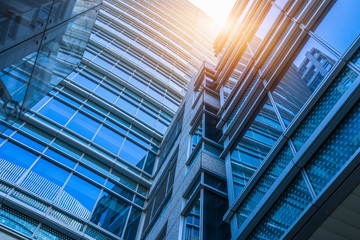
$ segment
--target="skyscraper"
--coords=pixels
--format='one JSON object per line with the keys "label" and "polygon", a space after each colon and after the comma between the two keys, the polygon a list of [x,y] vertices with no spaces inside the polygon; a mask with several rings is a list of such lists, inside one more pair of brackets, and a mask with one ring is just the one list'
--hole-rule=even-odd
{"label": "skyscraper", "polygon": [[[359,4],[354,0],[311,0],[307,1],[277,0],[238,0],[229,16],[226,26],[215,39],[209,18],[187,1],[143,0],[104,0],[81,65],[0,137],[1,227],[8,236],[41,239],[184,239],[335,239],[339,237],[350,240],[359,235],[358,220],[360,127],[359,123],[360,51]],[[212,39],[217,62],[211,56]]]}
{"label": "skyscraper", "polygon": [[[57,85],[26,114],[1,135],[0,152],[0,163],[1,198],[3,202],[0,208],[1,226],[8,235],[16,238],[53,239],[134,239],[141,234],[139,224],[148,190],[152,182],[154,171],[159,164],[156,158],[162,138],[186,92],[188,83],[204,60],[213,61],[212,44],[215,35],[211,28],[211,19],[190,3],[186,1],[120,1],[111,0],[103,2],[84,54],[84,57],[73,72]],[[91,2],[76,1],[72,4],[85,6]]]}
{"label": "skyscraper", "polygon": [[[359,196],[359,107],[359,48],[360,44],[359,5],[356,1],[271,1],[237,1],[229,17],[227,24],[215,41],[215,49],[218,60],[216,65],[205,63],[190,85],[187,95],[176,118],[167,135],[160,150],[171,154],[159,155],[159,159],[165,167],[155,180],[146,210],[146,216],[153,215],[155,205],[158,211],[148,229],[144,228],[143,239],[230,239],[226,222],[231,226],[231,239],[354,239],[359,237],[359,226],[354,224],[359,218],[357,200]],[[165,196],[164,205],[156,204],[157,196]],[[168,180],[172,171],[177,171],[173,179]],[[162,185],[170,186],[170,190],[164,191]],[[225,178],[228,189],[223,189]],[[227,197],[228,205],[221,201]]]}
{"label": "skyscraper", "polygon": [[[218,115],[220,119],[217,128],[222,130],[223,135],[220,140],[224,146],[224,151],[219,156],[225,160],[228,190],[229,208],[223,219],[231,224],[232,239],[309,239],[336,239],[340,236],[349,239],[359,235],[358,228],[353,226],[346,218],[342,201],[359,183],[355,173],[357,168],[357,155],[360,145],[357,137],[359,132],[358,104],[359,56],[359,4],[354,1],[254,1],[238,1],[230,15],[227,28],[218,36],[215,46],[217,54],[221,56],[216,68],[214,89],[220,91],[221,105]],[[238,76],[229,94],[226,87],[238,65],[244,58],[249,59]],[[357,207],[346,205],[354,210],[346,212],[356,219]],[[338,210],[331,214],[338,205]],[[329,218],[317,229],[328,216]]]}

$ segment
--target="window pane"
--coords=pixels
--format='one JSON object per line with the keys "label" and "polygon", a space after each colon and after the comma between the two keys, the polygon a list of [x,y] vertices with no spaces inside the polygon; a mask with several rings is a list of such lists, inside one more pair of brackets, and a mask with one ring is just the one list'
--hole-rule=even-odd
{"label": "window pane", "polygon": [[52,99],[39,111],[40,113],[54,121],[57,122],[62,125],[65,125],[66,123],[75,112],[75,110],[68,106],[58,101],[59,100]]}
{"label": "window pane", "polygon": [[127,139],[126,139],[124,144],[119,155],[119,157],[120,157],[126,161],[131,163],[139,167],[139,168],[143,168],[142,167],[147,151],[131,141]]}
{"label": "window pane", "polygon": [[[100,192],[100,189],[79,177],[74,175],[72,175],[70,179],[66,185],[60,197],[57,201],[58,205],[82,217],[87,218],[90,216],[91,211],[93,208]],[[81,191],[78,190],[81,189]]]}
{"label": "window pane", "polygon": [[76,163],[69,159],[50,149],[47,149],[45,153],[45,155],[46,155],[59,162],[71,168],[73,168],[76,164]]}
{"label": "window pane", "polygon": [[79,112],[71,119],[71,120],[67,125],[67,127],[77,133],[86,138],[91,139],[93,137],[100,125],[101,124]]}
{"label": "window pane", "polygon": [[115,154],[117,154],[120,147],[124,139],[125,138],[120,135],[116,133],[108,128],[104,126],[102,126],[96,136],[93,142],[100,145],[101,146],[106,149]]}
{"label": "window pane", "polygon": [[38,156],[8,141],[0,148],[0,160],[1,158],[7,161],[13,165],[16,165],[26,169],[30,167],[36,159],[37,157]]}
{"label": "window pane", "polygon": [[123,233],[125,223],[130,209],[130,205],[124,201],[106,192],[103,192],[95,209],[91,219],[92,222],[98,225],[119,236]]}
{"label": "window pane", "polygon": [[24,144],[28,146],[41,152],[45,149],[45,145],[44,147],[43,145],[38,143],[31,139],[19,133],[15,133],[12,137],[12,139],[15,139]]}
{"label": "window pane", "polygon": [[334,47],[334,48],[342,53],[346,52],[345,51],[355,39],[359,35],[360,31],[359,24],[360,26],[360,5],[358,0],[337,0],[330,10],[315,30],[315,33],[328,43]]}

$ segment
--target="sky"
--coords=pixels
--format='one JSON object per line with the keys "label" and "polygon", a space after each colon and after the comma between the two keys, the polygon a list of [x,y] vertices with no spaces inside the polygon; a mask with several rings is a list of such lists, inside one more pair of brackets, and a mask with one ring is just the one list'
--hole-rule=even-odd
{"label": "sky", "polygon": [[236,1],[237,0],[190,0],[192,3],[201,9],[211,17],[216,23],[218,27],[222,27],[226,19],[226,18],[230,12]]}

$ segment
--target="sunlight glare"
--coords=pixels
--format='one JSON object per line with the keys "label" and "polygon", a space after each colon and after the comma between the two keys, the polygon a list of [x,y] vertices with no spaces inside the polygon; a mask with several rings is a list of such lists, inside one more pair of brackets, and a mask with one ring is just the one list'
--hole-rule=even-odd
{"label": "sunlight glare", "polygon": [[225,21],[236,1],[237,0],[190,0],[190,3],[191,2],[198,7],[214,20],[218,28],[222,27],[225,22]]}

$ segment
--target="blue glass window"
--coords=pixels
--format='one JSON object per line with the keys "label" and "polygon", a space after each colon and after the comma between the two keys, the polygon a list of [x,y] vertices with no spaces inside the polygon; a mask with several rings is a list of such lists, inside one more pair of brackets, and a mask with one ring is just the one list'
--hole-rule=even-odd
{"label": "blue glass window", "polygon": [[[72,175],[66,185],[64,189],[65,194],[62,194],[60,198],[58,199],[57,204],[63,207],[72,212],[77,213],[83,210],[88,212],[82,215],[89,216],[95,204],[100,192],[100,189],[79,177],[74,175]],[[72,204],[74,201],[78,202],[77,208],[74,208]]]}
{"label": "blue glass window", "polygon": [[140,119],[147,124],[149,124],[151,126],[155,127],[157,120],[158,119],[156,119],[152,116],[141,109],[139,109],[138,114],[137,112],[136,117]]}
{"label": "blue glass window", "polygon": [[52,99],[39,111],[40,113],[54,121],[57,122],[62,125],[65,125],[66,123],[75,112],[76,111],[72,108],[62,103],[55,99]]}
{"label": "blue glass window", "polygon": [[117,193],[122,196],[131,201],[132,201],[134,194],[122,187],[118,185],[113,183],[112,181],[108,181],[106,184],[106,187]]}
{"label": "blue glass window", "polygon": [[350,158],[358,149],[360,146],[360,134],[359,136],[360,128],[360,104],[357,104],[352,111],[342,122],[330,136],[314,156],[310,162],[305,167],[316,194],[319,194],[331,180],[340,170]]}
{"label": "blue glass window", "polygon": [[149,151],[148,155],[144,169],[144,171],[150,174],[152,174],[153,168],[154,168],[154,164],[156,159],[156,155],[150,152]]}
{"label": "blue glass window", "polygon": [[45,146],[44,146],[29,138],[17,132],[12,137],[12,138],[17,140],[22,143],[32,148],[41,152],[45,149]]}
{"label": "blue glass window", "polygon": [[126,70],[121,68],[121,66],[115,66],[112,70],[113,73],[122,79],[126,81],[130,81],[129,80],[131,76],[131,73],[126,71]]}
{"label": "blue glass window", "polygon": [[91,220],[94,223],[98,225],[119,236],[121,236],[125,226],[125,223],[129,213],[130,205],[124,201],[106,192],[103,192],[96,206],[93,214]]}
{"label": "blue glass window", "polygon": [[109,101],[114,103],[118,97],[117,95],[110,91],[106,89],[102,86],[100,85],[95,91],[95,93],[99,94],[100,96]]}
{"label": "blue glass window", "polygon": [[62,168],[55,165],[43,159],[39,159],[32,169],[30,171],[34,172],[44,178],[61,187],[62,187],[68,177],[70,173]]}
{"label": "blue glass window", "polygon": [[99,184],[103,184],[105,182],[105,178],[104,178],[101,176],[100,176],[94,172],[89,169],[82,166],[83,165],[78,165],[76,169],[76,171],[95,181],[99,183]]}
{"label": "blue glass window", "polygon": [[68,128],[81,135],[82,136],[91,140],[94,135],[101,124],[79,112],[75,114],[75,115],[67,125]]}
{"label": "blue glass window", "polygon": [[13,164],[27,169],[31,166],[38,156],[28,151],[23,148],[16,145],[8,141],[0,148],[0,160],[1,158]]}
{"label": "blue glass window", "polygon": [[132,240],[136,238],[136,236],[138,228],[141,215],[141,211],[133,207],[130,215],[129,219],[124,236],[124,239],[127,240]]}
{"label": "blue glass window", "polygon": [[45,155],[50,157],[55,160],[71,168],[73,168],[76,164],[76,163],[60,154],[50,149],[47,149],[45,153]]}
{"label": "blue glass window", "polygon": [[46,95],[30,109],[34,110],[32,111],[38,111],[40,107],[42,107],[50,98],[50,96]]}
{"label": "blue glass window", "polygon": [[337,50],[344,54],[345,51],[360,33],[360,27],[359,29],[360,21],[360,3],[356,0],[337,0],[316,28],[314,32],[327,42]]}
{"label": "blue glass window", "polygon": [[126,139],[124,143],[120,153],[119,156],[120,157],[126,161],[133,164],[134,165],[139,166],[137,167],[142,168],[143,163],[146,156],[147,151],[139,146],[128,139]]}
{"label": "blue glass window", "polygon": [[124,99],[124,94],[121,98],[120,97],[116,103],[119,107],[127,112],[128,112],[133,115],[135,115],[136,112],[138,107],[133,104],[130,102],[129,102],[128,98]]}
{"label": "blue glass window", "polygon": [[187,240],[200,239],[200,197],[199,195],[197,199],[196,199],[194,204],[188,214],[186,215],[185,222],[184,240]]}
{"label": "blue glass window", "polygon": [[94,143],[98,144],[104,148],[115,154],[117,154],[124,139],[124,137],[104,126],[102,126],[98,132],[96,136],[93,141]]}
{"label": "blue glass window", "polygon": [[300,173],[288,188],[280,197],[272,207],[270,211],[266,215],[258,226],[257,226],[252,235],[249,239],[281,239],[282,236],[297,219],[301,215],[305,208],[309,206],[312,199],[310,193],[309,193],[305,183]]}
{"label": "blue glass window", "polygon": [[79,74],[72,80],[78,83],[86,88],[87,88],[91,91],[93,91],[95,89],[98,84],[99,83],[96,83],[91,80],[87,77],[84,76],[80,74]]}
{"label": "blue glass window", "polygon": [[45,160],[40,159],[31,170],[24,180],[21,182],[21,186],[28,189],[34,193],[52,201],[55,199],[70,173],[63,169]]}

